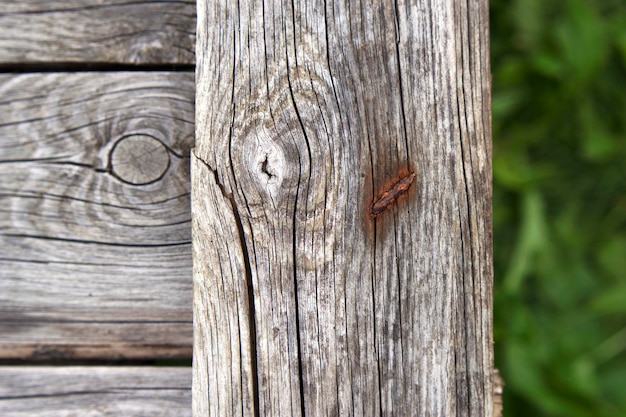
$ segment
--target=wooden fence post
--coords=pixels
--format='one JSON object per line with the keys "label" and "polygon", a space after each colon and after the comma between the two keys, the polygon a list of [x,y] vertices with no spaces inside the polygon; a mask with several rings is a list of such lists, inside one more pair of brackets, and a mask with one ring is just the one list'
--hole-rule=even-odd
{"label": "wooden fence post", "polygon": [[265,1],[198,0],[196,146],[192,159],[192,197],[194,280],[194,373],[193,406],[195,416],[346,416],[350,415],[489,416],[494,414],[492,327],[491,154],[488,7],[487,0],[429,2],[396,0],[375,2]]}

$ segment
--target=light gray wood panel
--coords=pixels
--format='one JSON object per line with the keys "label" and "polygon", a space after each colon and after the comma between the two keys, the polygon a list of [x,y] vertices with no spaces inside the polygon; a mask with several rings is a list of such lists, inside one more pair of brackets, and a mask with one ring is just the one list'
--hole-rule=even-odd
{"label": "light gray wood panel", "polygon": [[[199,415],[324,416],[349,415],[492,416],[494,408],[492,313],[490,88],[487,0],[464,2],[399,0],[394,2],[312,1],[234,3],[226,0],[198,1],[197,86],[197,141],[192,164],[192,216],[194,271],[194,412]],[[396,201],[392,191],[405,190]]]}
{"label": "light gray wood panel", "polygon": [[194,64],[195,25],[195,1],[74,0],[26,1],[0,0],[0,63],[37,63],[48,62],[151,64]]}
{"label": "light gray wood panel", "polygon": [[155,417],[178,417],[191,416],[191,368],[159,367],[34,367],[28,366],[16,367],[0,366],[0,414],[4,417],[33,417],[42,416],[51,417],[96,416]]}
{"label": "light gray wood panel", "polygon": [[68,358],[87,357],[136,357],[165,356],[189,357],[191,353],[191,276],[189,150],[193,145],[194,117],[194,73],[128,73],[68,73],[0,75],[0,332],[0,357]]}

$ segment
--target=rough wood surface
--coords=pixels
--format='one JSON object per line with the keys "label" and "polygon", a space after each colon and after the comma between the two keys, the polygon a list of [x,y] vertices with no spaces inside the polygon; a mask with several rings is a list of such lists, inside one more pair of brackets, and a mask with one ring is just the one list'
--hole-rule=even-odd
{"label": "rough wood surface", "polygon": [[0,367],[0,414],[4,417],[71,417],[75,416],[176,417],[191,416],[191,368],[158,367],[32,367],[28,366],[12,367]]}
{"label": "rough wood surface", "polygon": [[[195,294],[194,371],[194,415],[328,416],[347,415],[491,416],[493,412],[490,89],[487,0],[426,2],[408,1],[361,3],[350,1],[241,2],[200,0],[198,4],[196,160],[192,162],[192,216]],[[400,197],[373,208],[393,187]]]}
{"label": "rough wood surface", "polygon": [[123,73],[0,74],[0,336],[0,358],[95,358],[190,357],[192,341],[189,148],[193,145],[194,106],[194,75],[190,73],[127,72]]}
{"label": "rough wood surface", "polygon": [[195,1],[185,1],[109,0],[105,1],[83,0],[67,0],[29,1],[0,0],[0,64],[55,62],[87,64],[91,63],[160,64],[194,64],[195,27]]}

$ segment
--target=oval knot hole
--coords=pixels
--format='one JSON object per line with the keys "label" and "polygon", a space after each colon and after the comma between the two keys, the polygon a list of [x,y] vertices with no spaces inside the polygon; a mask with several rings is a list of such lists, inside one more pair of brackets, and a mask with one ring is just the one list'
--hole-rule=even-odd
{"label": "oval knot hole", "polygon": [[135,185],[144,185],[157,181],[162,178],[169,167],[170,161],[168,150],[162,142],[152,136],[144,135],[132,135],[121,138],[114,146],[109,157],[111,173],[119,179],[124,182]]}

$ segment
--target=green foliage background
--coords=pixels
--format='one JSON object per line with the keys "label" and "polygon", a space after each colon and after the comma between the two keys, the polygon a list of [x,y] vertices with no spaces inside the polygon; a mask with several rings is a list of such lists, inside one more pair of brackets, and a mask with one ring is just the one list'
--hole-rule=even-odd
{"label": "green foliage background", "polygon": [[495,310],[496,364],[505,380],[504,417],[522,416],[613,417],[626,414],[626,0],[491,0],[491,34],[493,89]]}

